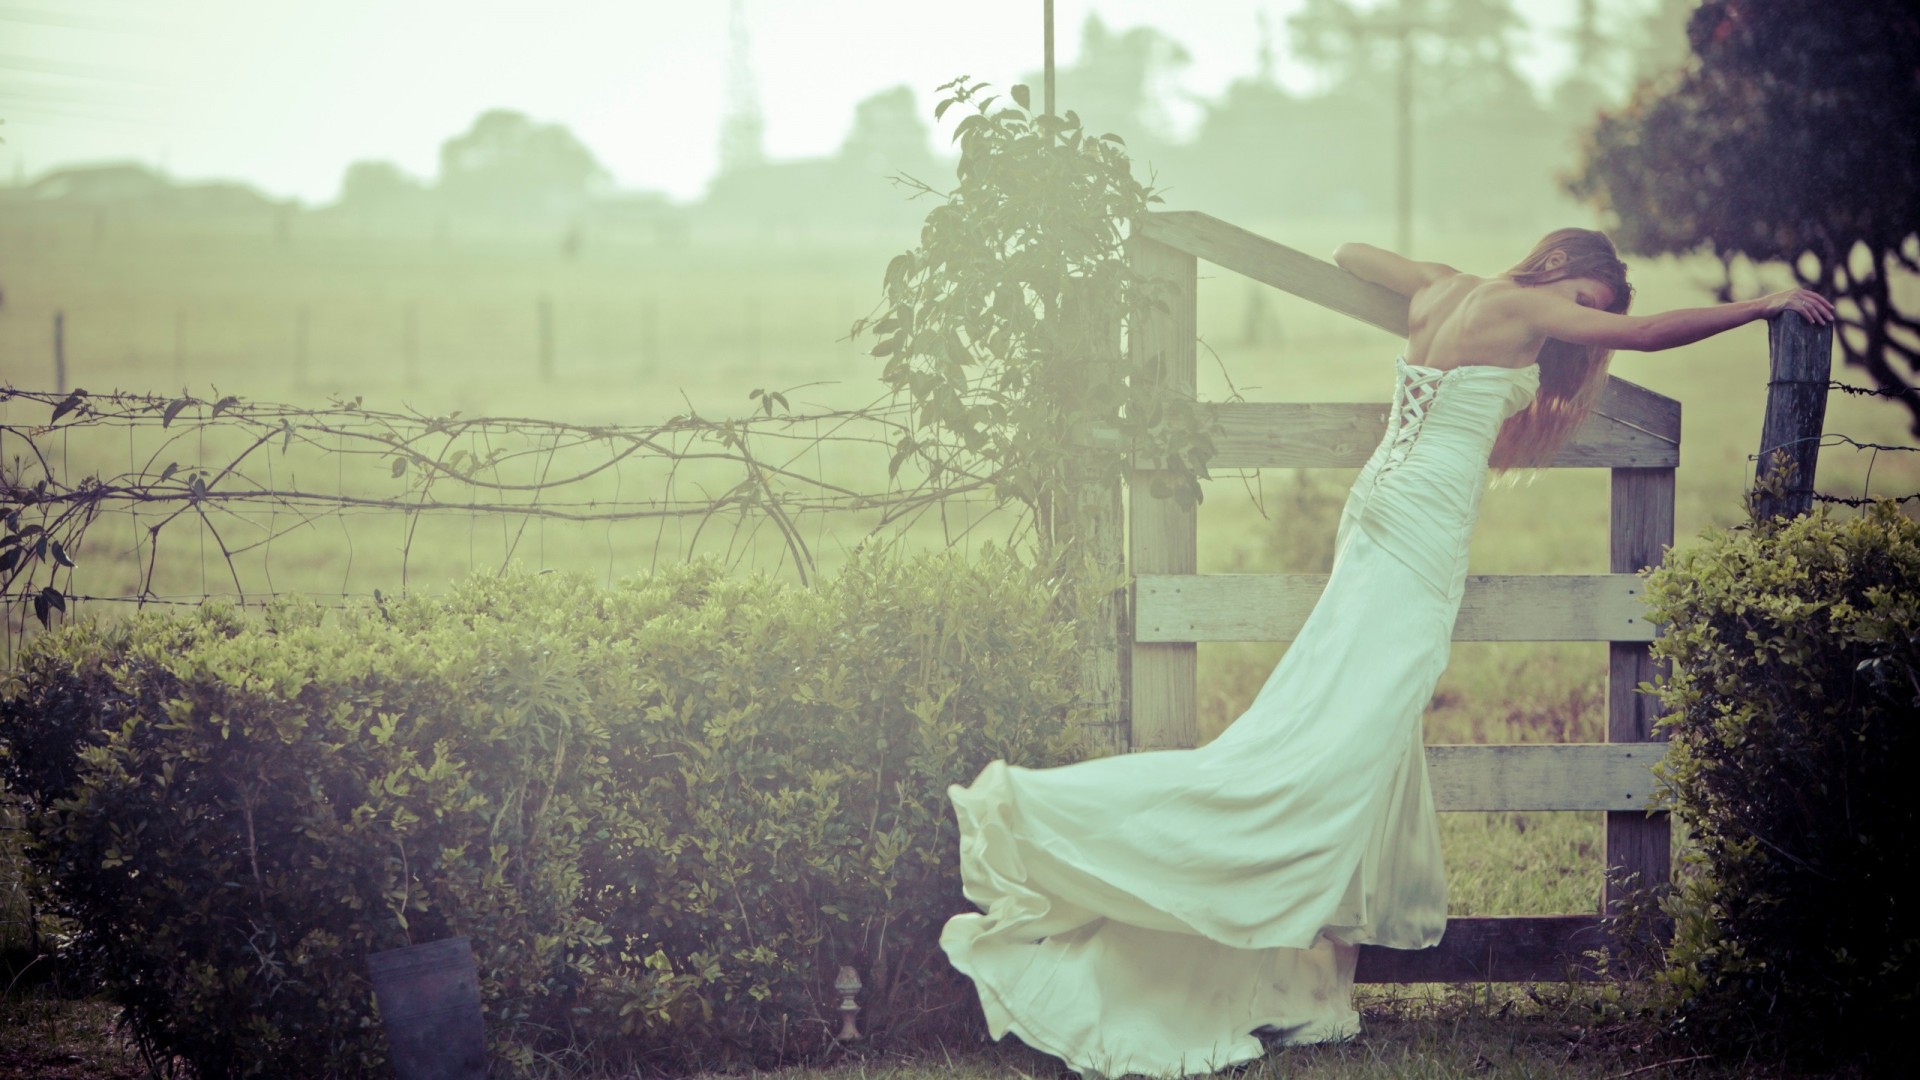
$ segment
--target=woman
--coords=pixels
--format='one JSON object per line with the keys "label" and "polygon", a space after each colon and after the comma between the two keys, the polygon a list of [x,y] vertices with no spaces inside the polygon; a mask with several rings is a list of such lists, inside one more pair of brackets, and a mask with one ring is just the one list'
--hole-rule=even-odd
{"label": "woman", "polygon": [[971,786],[948,788],[959,820],[963,893],[983,911],[953,916],[940,940],[953,965],[974,980],[993,1037],[1011,1032],[1083,1074],[1173,1076],[1209,1072],[1262,1054],[1261,1030],[1283,1044],[1346,1038],[1359,1027],[1350,991],[1359,944],[1421,949],[1437,943],[1446,925],[1445,882],[1421,736],[1421,716],[1446,661],[1465,579],[1468,544],[1488,469],[1547,464],[1582,420],[1602,387],[1611,350],[1661,351],[1790,309],[1818,323],[1833,320],[1832,304],[1809,290],[1792,290],[1751,301],[1631,317],[1625,267],[1603,233],[1567,228],[1550,234],[1514,269],[1489,279],[1360,244],[1341,245],[1334,258],[1345,270],[1410,296],[1409,347],[1397,361],[1388,430],[1351,489],[1337,529],[1334,564],[1323,595],[1250,707],[1215,739],[1196,749],[1143,752],[1036,770],[991,761]]}

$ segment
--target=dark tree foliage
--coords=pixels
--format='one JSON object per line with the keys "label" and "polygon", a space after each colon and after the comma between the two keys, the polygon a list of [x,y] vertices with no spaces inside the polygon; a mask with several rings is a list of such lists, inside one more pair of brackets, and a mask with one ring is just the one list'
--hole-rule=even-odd
{"label": "dark tree foliage", "polygon": [[[1836,300],[1844,357],[1914,412],[1913,432],[1920,435],[1920,319],[1899,307],[1889,290],[1896,271],[1920,272],[1920,11],[1903,0],[1863,0],[1838,6],[1821,0],[1709,0],[1696,8],[1686,28],[1693,56],[1678,77],[1644,81],[1626,106],[1600,117],[1567,190],[1618,217],[1616,239],[1625,249],[1645,254],[1685,253],[1707,247],[1729,268],[1734,256],[1786,264],[1800,284]],[[1732,297],[1730,276],[1719,289],[1722,301]]]}

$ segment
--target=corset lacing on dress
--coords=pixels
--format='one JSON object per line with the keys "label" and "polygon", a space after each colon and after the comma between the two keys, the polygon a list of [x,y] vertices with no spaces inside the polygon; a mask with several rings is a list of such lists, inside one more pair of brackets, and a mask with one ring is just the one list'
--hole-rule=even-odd
{"label": "corset lacing on dress", "polygon": [[1403,365],[1404,377],[1398,383],[1389,423],[1389,440],[1386,454],[1374,478],[1376,485],[1381,476],[1404,461],[1410,452],[1447,371]]}

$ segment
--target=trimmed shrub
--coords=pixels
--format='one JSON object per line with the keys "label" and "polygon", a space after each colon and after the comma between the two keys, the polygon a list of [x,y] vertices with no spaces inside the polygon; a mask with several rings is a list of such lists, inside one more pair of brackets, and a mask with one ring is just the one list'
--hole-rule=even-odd
{"label": "trimmed shrub", "polygon": [[33,853],[52,910],[75,930],[66,948],[98,978],[154,1053],[183,1055],[205,1077],[373,1074],[385,1054],[364,965],[369,952],[461,934],[474,939],[493,1057],[526,1070],[568,1052],[685,1068],[804,1060],[831,1046],[839,1021],[832,981],[843,963],[859,971],[864,1031],[878,1041],[974,1030],[978,1010],[936,946],[944,918],[966,908],[957,877],[957,836],[944,791],[996,757],[1043,766],[1078,758],[1083,716],[1062,676],[1074,670],[1072,626],[1052,620],[1044,584],[1014,556],[991,550],[975,558],[857,556],[839,576],[807,590],[697,562],[607,588],[568,574],[469,579],[450,595],[326,610],[285,602],[253,620],[212,604],[191,615],[81,621],[32,642],[0,694],[4,777],[30,805]]}
{"label": "trimmed shrub", "polygon": [[1920,927],[1910,869],[1912,840],[1920,826],[1920,527],[1883,501],[1851,521],[1817,513],[1794,520],[1770,519],[1737,531],[1709,531],[1702,544],[1674,551],[1648,578],[1653,617],[1667,625],[1654,653],[1673,662],[1672,675],[1658,686],[1673,744],[1665,768],[1679,813],[1698,842],[1697,867],[1671,905],[1678,925],[1666,977],[1679,995],[1679,1026],[1706,1044],[1741,1056],[1755,1051],[1817,1061],[1867,1055],[1913,1014],[1920,985]]}

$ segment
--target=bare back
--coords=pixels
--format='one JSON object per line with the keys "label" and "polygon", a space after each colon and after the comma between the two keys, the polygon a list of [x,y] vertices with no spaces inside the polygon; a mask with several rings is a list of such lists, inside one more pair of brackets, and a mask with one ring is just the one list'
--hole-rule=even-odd
{"label": "bare back", "polygon": [[1498,300],[1524,287],[1504,278],[1489,278],[1466,273],[1456,273],[1435,280],[1418,290],[1410,299],[1407,363],[1446,370],[1458,366],[1483,365],[1518,368],[1534,363],[1546,338],[1504,309]]}

